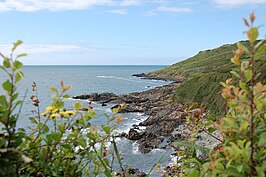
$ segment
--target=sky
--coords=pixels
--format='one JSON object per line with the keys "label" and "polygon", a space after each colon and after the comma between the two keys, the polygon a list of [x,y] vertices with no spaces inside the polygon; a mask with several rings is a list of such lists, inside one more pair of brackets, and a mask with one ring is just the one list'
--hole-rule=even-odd
{"label": "sky", "polygon": [[23,45],[19,47],[17,53],[25,52],[29,55],[22,60],[24,64],[33,65],[169,65],[190,57],[196,54],[200,51],[218,47],[224,44],[234,43],[240,40],[246,39],[243,31],[247,30],[243,22],[242,17],[248,17],[250,12],[254,11],[257,17],[255,25],[260,26],[260,38],[265,38],[266,30],[266,0],[0,0],[0,52],[6,54],[10,53],[12,43],[19,39],[23,41]]}

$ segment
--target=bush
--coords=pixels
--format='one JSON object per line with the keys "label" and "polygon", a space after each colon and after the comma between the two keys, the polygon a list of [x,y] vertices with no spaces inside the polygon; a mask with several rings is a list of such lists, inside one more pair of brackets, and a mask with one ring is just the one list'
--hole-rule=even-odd
{"label": "bush", "polygon": [[[178,147],[182,146],[186,148],[185,152],[181,150],[179,154],[180,156],[177,166],[178,170],[177,175],[194,176],[236,176],[240,177],[245,176],[255,176],[264,177],[266,173],[266,85],[256,80],[266,73],[256,73],[256,55],[260,55],[266,51],[266,44],[262,41],[255,43],[258,36],[258,27],[253,26],[255,18],[254,13],[251,13],[249,23],[245,18],[244,21],[249,30],[245,32],[249,41],[249,46],[238,43],[234,56],[231,60],[238,69],[230,72],[235,77],[227,80],[223,84],[222,96],[226,101],[226,115],[217,122],[214,123],[210,120],[202,119],[202,111],[198,111],[197,114],[188,117],[188,125],[192,131],[187,142],[177,142],[172,144]],[[208,158],[203,160],[198,158],[196,154],[196,150],[205,151],[203,147],[197,146],[195,142],[197,134],[202,131],[216,138],[221,143],[215,148],[210,150]],[[218,129],[223,137],[216,137],[212,133]],[[244,59],[240,60],[244,54],[248,56]]]}
{"label": "bush", "polygon": [[[72,87],[64,85],[61,81],[61,92],[54,88],[50,88],[54,94],[52,98],[53,101],[51,105],[47,107],[45,112],[41,113],[39,106],[39,101],[37,93],[37,86],[34,82],[31,89],[36,93],[30,97],[32,103],[36,108],[36,116],[29,118],[32,124],[27,131],[27,134],[23,128],[17,128],[16,124],[22,110],[23,100],[19,100],[16,84],[25,76],[21,70],[23,66],[19,59],[27,54],[20,54],[13,58],[13,52],[23,42],[19,40],[14,44],[10,57],[0,54],[3,59],[3,65],[0,66],[1,70],[5,73],[8,79],[2,84],[5,94],[0,96],[0,126],[1,130],[0,139],[0,176],[84,176],[99,175],[103,174],[109,177],[114,175],[119,168],[114,168],[114,162],[119,165],[120,171],[124,172],[120,156],[115,140],[116,136],[113,132],[123,118],[115,116],[107,117],[107,124],[100,127],[91,125],[90,120],[96,116],[95,112],[89,107],[77,102],[74,104],[72,109],[68,109],[64,107],[64,99],[70,97],[65,93]],[[83,112],[84,108],[88,111]],[[108,142],[112,145],[107,146]]]}

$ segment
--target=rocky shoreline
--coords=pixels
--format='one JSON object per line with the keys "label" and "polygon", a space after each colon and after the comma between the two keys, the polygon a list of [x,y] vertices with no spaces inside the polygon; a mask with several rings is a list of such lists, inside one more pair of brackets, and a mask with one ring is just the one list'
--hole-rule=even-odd
{"label": "rocky shoreline", "polygon": [[[154,88],[146,91],[140,92],[133,92],[133,93],[117,95],[113,93],[94,93],[71,97],[74,99],[84,99],[96,102],[105,106],[108,104],[115,104],[114,108],[119,107],[119,105],[125,103],[126,105],[122,110],[121,108],[120,113],[140,112],[147,116],[147,119],[137,125],[133,125],[129,132],[124,132],[121,136],[137,142],[138,144],[138,150],[142,153],[147,153],[156,148],[166,148],[170,146],[172,142],[183,140],[184,131],[187,135],[186,122],[186,118],[187,114],[184,110],[188,107],[186,105],[180,104],[173,101],[174,91],[179,84],[182,80],[174,79],[170,84],[159,87]],[[212,147],[216,146],[218,142],[214,139],[208,135],[200,134],[198,137],[197,143],[206,147]],[[143,73],[132,76],[141,77],[147,79],[167,80],[168,79],[153,76],[151,77]],[[139,127],[146,127],[144,129]]]}
{"label": "rocky shoreline", "polygon": [[[162,142],[166,140],[165,138],[171,136],[171,133],[181,124],[185,121],[185,116],[184,109],[183,105],[178,104],[173,102],[172,98],[173,96],[173,92],[178,84],[176,83],[172,83],[167,85],[159,87],[154,88],[146,91],[140,92],[136,92],[128,94],[116,95],[112,93],[93,93],[85,95],[75,96],[71,98],[76,99],[84,99],[96,102],[104,106],[109,103],[115,104],[114,108],[118,106],[123,103],[127,103],[126,104],[125,108],[121,109],[119,113],[139,112],[143,114],[149,117],[145,120],[138,125],[133,125],[129,132],[125,132],[124,136],[131,140],[136,140],[139,145],[139,151],[142,153],[146,153],[150,152],[153,148],[163,148],[159,146]],[[146,127],[146,129],[142,130],[139,129],[140,125]]]}

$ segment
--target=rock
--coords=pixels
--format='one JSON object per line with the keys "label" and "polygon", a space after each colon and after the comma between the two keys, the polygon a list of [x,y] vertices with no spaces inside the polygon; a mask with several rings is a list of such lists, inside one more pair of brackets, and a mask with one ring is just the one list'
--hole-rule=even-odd
{"label": "rock", "polygon": [[127,137],[127,133],[123,132],[119,134],[118,137],[122,137],[123,138]]}
{"label": "rock", "polygon": [[89,109],[93,109],[93,107],[89,106],[90,107],[85,107],[78,110],[82,111],[88,111]]}
{"label": "rock", "polygon": [[118,96],[113,93],[105,92],[103,93],[94,93],[83,95],[71,97],[74,99],[87,99],[91,101],[95,101],[100,103],[104,103],[104,104],[109,102],[118,98]]}
{"label": "rock", "polygon": [[141,139],[137,141],[139,144],[139,151],[142,153],[148,153],[153,149],[157,148],[161,142],[162,142],[164,138],[160,137],[155,136],[157,135],[150,134],[146,136],[145,136]]}
{"label": "rock", "polygon": [[128,133],[127,138],[130,140],[137,140],[141,139],[143,135],[141,134],[143,133],[140,133],[136,130],[132,128],[131,128],[129,132]]}
{"label": "rock", "polygon": [[131,176],[138,177],[146,177],[147,175],[147,174],[143,172],[138,169],[134,168],[129,168],[125,169],[125,170],[123,174],[117,174],[118,177],[127,177]]}
{"label": "rock", "polygon": [[101,106],[107,106],[107,104],[106,103],[102,103]]}
{"label": "rock", "polygon": [[134,74],[131,76],[138,77],[146,77],[146,74],[145,73],[141,73],[139,74]]}

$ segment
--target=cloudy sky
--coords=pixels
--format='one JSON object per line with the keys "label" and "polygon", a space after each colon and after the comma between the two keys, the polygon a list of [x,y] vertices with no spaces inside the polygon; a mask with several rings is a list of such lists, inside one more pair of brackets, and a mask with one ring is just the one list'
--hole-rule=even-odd
{"label": "cloudy sky", "polygon": [[19,48],[18,52],[26,52],[29,56],[22,60],[26,64],[46,64],[56,65],[60,64],[93,65],[128,64],[133,65],[152,64],[171,64],[194,55],[199,51],[217,47],[221,45],[246,39],[242,32],[246,29],[242,21],[242,17],[247,17],[251,11],[254,11],[257,17],[256,25],[262,25],[260,38],[265,38],[266,30],[266,0],[0,0],[0,52],[4,53],[8,53],[13,42],[19,39],[23,40],[24,44]]}

